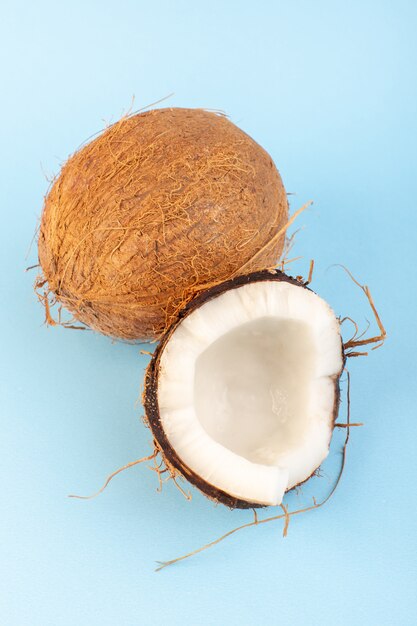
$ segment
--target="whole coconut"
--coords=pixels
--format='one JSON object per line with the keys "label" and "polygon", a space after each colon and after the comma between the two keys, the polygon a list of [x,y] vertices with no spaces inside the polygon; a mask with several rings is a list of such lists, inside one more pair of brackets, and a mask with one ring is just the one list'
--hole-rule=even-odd
{"label": "whole coconut", "polygon": [[280,176],[269,155],[252,139],[221,114],[199,109],[155,109],[123,118],[68,159],[47,195],[41,221],[38,248],[43,275],[37,280],[37,287],[43,287],[47,318],[50,322],[48,295],[71,311],[75,318],[92,328],[110,336],[129,340],[155,338],[169,326],[184,303],[200,289],[239,274],[275,265],[282,251],[288,214],[287,198]]}

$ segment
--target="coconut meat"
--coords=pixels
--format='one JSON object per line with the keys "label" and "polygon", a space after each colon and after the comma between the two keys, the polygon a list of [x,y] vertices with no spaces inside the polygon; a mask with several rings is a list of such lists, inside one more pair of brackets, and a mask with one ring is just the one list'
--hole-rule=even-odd
{"label": "coconut meat", "polygon": [[328,305],[314,293],[300,286],[278,280],[264,280],[246,284],[229,290],[203,304],[183,319],[173,332],[161,355],[158,380],[158,400],[160,420],[167,439],[181,461],[206,483],[236,498],[259,504],[275,505],[280,503],[285,491],[307,479],[327,456],[333,425],[336,397],[336,382],[343,367],[343,361],[339,322]]}

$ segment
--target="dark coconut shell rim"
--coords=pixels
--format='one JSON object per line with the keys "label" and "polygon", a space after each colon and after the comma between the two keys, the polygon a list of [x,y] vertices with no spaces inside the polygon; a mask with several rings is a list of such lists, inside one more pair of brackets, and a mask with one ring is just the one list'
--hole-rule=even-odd
{"label": "dark coconut shell rim", "polygon": [[[219,489],[213,485],[205,481],[182,461],[166,437],[160,418],[158,399],[158,383],[160,359],[165,347],[171,336],[178,326],[187,316],[207,302],[228,291],[254,282],[273,281],[287,282],[296,286],[312,291],[307,284],[287,275],[278,269],[257,271],[246,275],[238,276],[218,284],[201,292],[181,310],[176,321],[163,336],[155,351],[146,371],[144,391],[144,402],[145,414],[158,448],[171,466],[205,495],[214,501],[219,502],[231,508],[261,508],[267,506],[237,498]],[[334,377],[335,397],[332,419],[332,431],[338,414],[340,400],[340,389],[339,380],[344,368],[346,358],[341,338],[341,348],[343,364],[340,374]],[[306,482],[314,473],[302,482]],[[292,489],[303,483],[299,483],[290,489]]]}

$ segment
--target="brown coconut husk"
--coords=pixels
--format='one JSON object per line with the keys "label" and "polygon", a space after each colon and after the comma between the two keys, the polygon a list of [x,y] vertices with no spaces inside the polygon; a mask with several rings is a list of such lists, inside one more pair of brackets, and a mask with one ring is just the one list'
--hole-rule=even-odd
{"label": "brown coconut husk", "polygon": [[269,155],[252,139],[221,114],[199,109],[170,109],[154,110],[122,118],[77,152],[66,162],[46,197],[40,228],[38,247],[42,272],[37,281],[37,288],[45,307],[47,323],[54,323],[50,305],[56,303],[67,308],[78,321],[105,334],[127,340],[157,338],[169,327],[184,304],[204,286],[228,279],[241,271],[245,273],[275,265],[283,248],[288,214],[287,197],[279,174]]}

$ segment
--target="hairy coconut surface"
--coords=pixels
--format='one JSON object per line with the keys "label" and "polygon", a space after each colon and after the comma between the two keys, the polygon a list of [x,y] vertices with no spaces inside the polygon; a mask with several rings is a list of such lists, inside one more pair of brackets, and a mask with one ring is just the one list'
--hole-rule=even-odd
{"label": "hairy coconut surface", "polygon": [[157,347],[146,374],[144,396],[146,418],[153,433],[156,445],[172,475],[180,474],[212,499],[233,508],[250,508],[280,503],[284,492],[308,479],[326,457],[339,406],[339,381],[345,360],[339,321],[329,306],[303,283],[277,270],[270,270],[237,277],[204,291],[187,305]]}
{"label": "hairy coconut surface", "polygon": [[38,245],[42,275],[38,278],[37,287],[42,289],[48,322],[50,301],[61,303],[81,322],[107,335],[128,340],[152,338],[158,336],[171,325],[181,307],[200,289],[239,274],[275,265],[281,253],[285,235],[273,238],[287,222],[288,208],[286,194],[280,176],[269,155],[252,139],[221,114],[199,109],[170,108],[153,110],[123,118],[73,155],[65,164],[46,197],[41,222]]}

